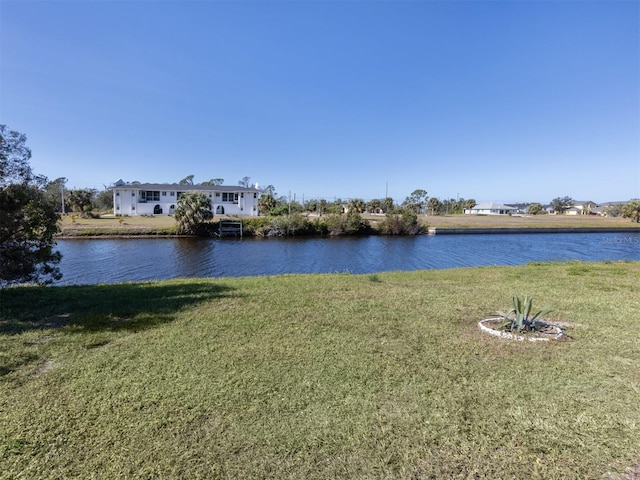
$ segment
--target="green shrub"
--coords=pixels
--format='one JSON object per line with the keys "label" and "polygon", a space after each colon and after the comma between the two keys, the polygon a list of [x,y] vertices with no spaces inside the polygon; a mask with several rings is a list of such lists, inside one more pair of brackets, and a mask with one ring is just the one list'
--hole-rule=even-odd
{"label": "green shrub", "polygon": [[290,236],[307,235],[315,233],[315,228],[303,214],[295,213],[290,215],[272,216],[265,218],[266,222],[254,231],[256,236]]}
{"label": "green shrub", "polygon": [[379,233],[387,235],[414,235],[423,233],[424,227],[418,219],[417,215],[413,212],[409,210],[405,210],[400,214],[395,214],[389,213],[385,215],[385,219],[380,222],[379,223],[377,228]]}
{"label": "green shrub", "polygon": [[254,217],[248,218],[243,220],[243,235],[250,236],[264,236],[264,232],[265,228],[269,226],[269,217]]}
{"label": "green shrub", "polygon": [[347,235],[362,234],[370,231],[370,223],[357,212],[352,210],[345,215],[337,214],[328,215],[325,220],[325,224],[329,235]]}

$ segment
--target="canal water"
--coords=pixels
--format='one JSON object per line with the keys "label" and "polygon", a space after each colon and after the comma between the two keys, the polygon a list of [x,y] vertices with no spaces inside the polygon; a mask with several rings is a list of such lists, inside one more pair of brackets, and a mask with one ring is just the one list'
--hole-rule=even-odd
{"label": "canal water", "polygon": [[293,273],[366,273],[499,265],[518,265],[531,262],[581,260],[588,261],[625,260],[640,261],[640,233],[556,233],[552,234],[498,234],[414,236],[376,236],[333,238],[252,239],[145,238],[123,239],[68,239],[58,241],[58,250],[64,255],[60,267],[63,276],[58,285],[106,283],[200,277],[265,276]]}

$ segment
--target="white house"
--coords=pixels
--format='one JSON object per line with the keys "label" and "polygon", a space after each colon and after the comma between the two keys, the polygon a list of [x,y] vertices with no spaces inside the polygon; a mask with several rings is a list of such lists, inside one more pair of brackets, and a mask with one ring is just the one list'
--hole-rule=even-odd
{"label": "white house", "polygon": [[200,192],[204,194],[211,200],[213,214],[220,215],[258,216],[258,205],[259,191],[255,188],[251,188],[239,186],[227,186],[221,185],[213,186],[172,184],[125,184],[119,181],[113,188],[114,211],[115,215],[168,215],[174,213],[178,198],[185,192]]}
{"label": "white house", "polygon": [[508,206],[493,202],[488,202],[475,205],[473,208],[464,210],[464,214],[479,215],[505,215],[517,211],[517,207]]}

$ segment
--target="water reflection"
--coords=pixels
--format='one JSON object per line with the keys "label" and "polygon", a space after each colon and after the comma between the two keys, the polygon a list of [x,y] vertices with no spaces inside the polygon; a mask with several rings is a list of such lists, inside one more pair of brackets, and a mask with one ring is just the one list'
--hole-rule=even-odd
{"label": "water reflection", "polygon": [[629,260],[640,261],[640,233],[575,234],[465,235],[448,235],[399,237],[379,236],[336,238],[277,239],[227,239],[223,240],[162,238],[150,239],[81,239],[58,241],[58,247],[64,256],[60,266],[64,277],[58,284],[85,284],[177,278],[271,275],[290,273],[333,273],[340,272],[365,273],[495,265],[514,265],[537,261],[576,260]]}

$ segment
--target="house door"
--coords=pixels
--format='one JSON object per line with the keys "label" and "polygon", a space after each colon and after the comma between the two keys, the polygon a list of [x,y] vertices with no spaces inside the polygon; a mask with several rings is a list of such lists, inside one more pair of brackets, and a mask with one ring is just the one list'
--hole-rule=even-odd
{"label": "house door", "polygon": [[162,207],[161,209],[160,205],[155,205],[153,213],[156,215],[162,214]]}
{"label": "house door", "polygon": [[216,214],[220,215],[224,215],[224,207],[222,205],[218,205],[216,208]]}

